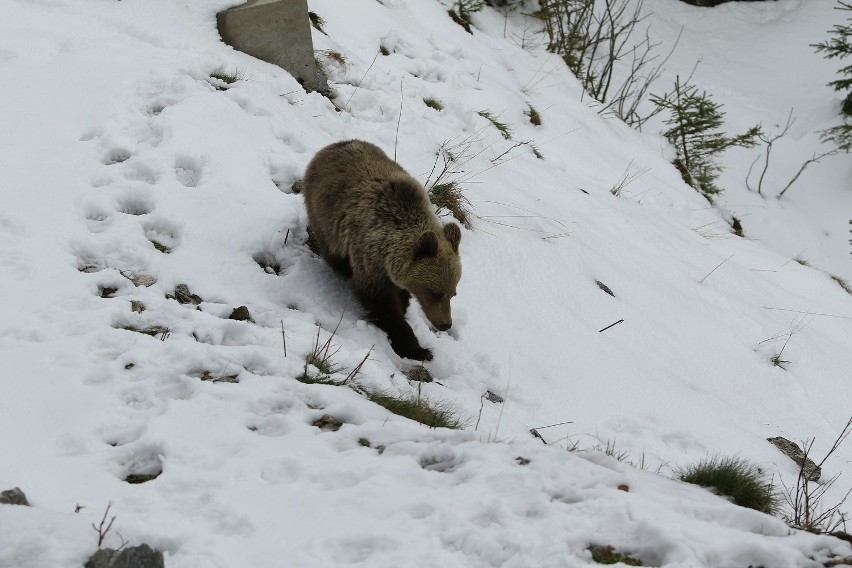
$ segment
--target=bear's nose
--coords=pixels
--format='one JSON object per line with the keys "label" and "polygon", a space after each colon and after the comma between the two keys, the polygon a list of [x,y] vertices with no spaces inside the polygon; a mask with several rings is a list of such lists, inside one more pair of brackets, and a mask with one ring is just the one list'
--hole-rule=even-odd
{"label": "bear's nose", "polygon": [[446,331],[451,328],[452,323],[444,323],[438,326],[438,327],[440,331]]}

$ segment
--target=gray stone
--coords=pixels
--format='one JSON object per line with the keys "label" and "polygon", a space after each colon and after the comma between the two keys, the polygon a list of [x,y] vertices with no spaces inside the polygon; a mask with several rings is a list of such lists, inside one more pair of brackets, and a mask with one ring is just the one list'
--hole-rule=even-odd
{"label": "gray stone", "polygon": [[186,284],[178,284],[175,289],[173,298],[182,304],[187,304],[198,305],[204,300],[199,296],[195,294],[192,294],[189,288]]}
{"label": "gray stone", "polygon": [[227,9],[217,14],[217,21],[219,32],[224,42],[238,50],[282,68],[288,72],[308,91],[322,91],[325,87],[317,71],[311,35],[311,27],[308,15],[307,0],[250,0],[244,4]]}
{"label": "gray stone", "polygon": [[131,282],[138,287],[149,287],[156,283],[156,279],[153,275],[141,274],[131,278]]}
{"label": "gray stone", "polygon": [[239,306],[232,311],[228,319],[240,321],[245,321],[254,322],[247,307],[245,306]]}
{"label": "gray stone", "polygon": [[487,390],[485,394],[481,396],[487,400],[495,404],[499,404],[504,402],[504,398],[501,396],[489,390]]}
{"label": "gray stone", "polygon": [[821,474],[821,468],[816,465],[810,458],[806,458],[802,449],[795,443],[783,437],[766,438],[783,453],[792,459],[802,469],[805,480],[814,482],[819,481]]}
{"label": "gray stone", "polygon": [[17,505],[28,506],[30,505],[23,491],[16,487],[15,488],[1,492],[0,493],[0,504]]}
{"label": "gray stone", "polygon": [[124,549],[119,551],[112,549],[100,549],[85,563],[85,568],[165,568],[164,560],[162,552],[151,548],[146,543],[138,546]]}

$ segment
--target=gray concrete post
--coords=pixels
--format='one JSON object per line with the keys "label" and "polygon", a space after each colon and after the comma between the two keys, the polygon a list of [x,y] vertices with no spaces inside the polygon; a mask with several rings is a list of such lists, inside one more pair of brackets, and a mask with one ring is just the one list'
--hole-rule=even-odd
{"label": "gray concrete post", "polygon": [[311,26],[308,16],[307,0],[250,0],[244,4],[227,9],[217,14],[217,21],[219,32],[224,42],[238,50],[262,60],[279,66],[289,72],[308,91],[324,90],[325,86],[324,81],[318,76],[311,37]]}

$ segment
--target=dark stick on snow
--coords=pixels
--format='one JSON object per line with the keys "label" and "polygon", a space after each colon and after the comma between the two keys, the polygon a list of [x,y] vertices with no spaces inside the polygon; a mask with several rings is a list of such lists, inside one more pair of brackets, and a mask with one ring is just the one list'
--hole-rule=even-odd
{"label": "dark stick on snow", "polygon": [[703,278],[699,281],[699,284],[701,284],[714,272],[720,267],[727,262],[732,258],[733,258],[734,254],[732,254],[721,262]]}
{"label": "dark stick on snow", "polygon": [[600,330],[599,329],[599,333],[607,330],[625,321],[622,319],[619,320]]}
{"label": "dark stick on snow", "polygon": [[397,126],[396,131],[394,151],[394,161],[398,160],[397,159],[397,151],[399,131],[403,109],[404,96],[403,93],[403,83],[404,77],[401,77],[400,84],[400,107]]}
{"label": "dark stick on snow", "polygon": [[564,421],[566,422],[562,422],[533,428],[533,430],[537,430],[568,424],[573,424],[573,421]]}
{"label": "dark stick on snow", "polygon": [[281,327],[283,346],[284,353],[285,359],[287,356],[286,343],[286,339],[283,320],[281,320]]}

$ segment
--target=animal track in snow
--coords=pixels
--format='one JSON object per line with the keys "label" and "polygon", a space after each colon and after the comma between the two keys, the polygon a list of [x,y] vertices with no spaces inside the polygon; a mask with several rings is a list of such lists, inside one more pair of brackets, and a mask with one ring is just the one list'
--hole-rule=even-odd
{"label": "animal track in snow", "polygon": [[113,269],[124,275],[132,275],[143,274],[147,272],[149,259],[145,252],[139,250],[135,247],[128,247],[122,241],[115,239],[106,240],[99,236],[97,241],[93,238],[71,242],[72,250],[76,260],[76,268],[82,272],[92,273],[107,269]]}
{"label": "animal track in snow", "polygon": [[287,156],[292,156],[294,153],[303,154],[307,152],[307,148],[304,141],[305,137],[302,132],[294,132],[290,130],[285,130],[277,127],[274,132],[274,136],[283,144],[286,149]]}
{"label": "animal track in snow", "polygon": [[280,275],[291,264],[285,264],[285,260],[274,253],[269,251],[261,251],[252,255],[253,259],[266,274]]}
{"label": "animal track in snow", "polygon": [[197,187],[201,180],[203,171],[203,165],[200,159],[187,156],[177,156],[175,162],[175,174],[178,181],[186,187]]}
{"label": "animal track in snow", "polygon": [[159,178],[159,173],[154,168],[147,164],[141,163],[135,163],[133,164],[129,164],[123,175],[125,179],[133,181],[140,181],[149,184],[155,184]]}
{"label": "animal track in snow", "polygon": [[273,156],[271,159],[270,176],[272,181],[281,192],[286,193],[296,193],[300,190],[294,189],[294,182],[300,181],[301,175],[301,168],[287,158],[280,156]]}
{"label": "animal track in snow", "polygon": [[143,229],[146,237],[154,246],[159,251],[166,254],[171,253],[177,245],[180,231],[177,224],[162,218],[148,220],[143,225]]}
{"label": "animal track in snow", "polygon": [[122,480],[126,480],[130,476],[156,476],[163,472],[162,457],[164,452],[162,447],[158,445],[145,443],[132,443],[121,447],[118,451],[119,455],[116,459],[116,464],[115,471]]}
{"label": "animal track in snow", "polygon": [[90,141],[102,135],[103,131],[101,129],[92,127],[88,129],[80,136],[79,140],[83,142]]}
{"label": "animal track in snow", "polygon": [[84,207],[83,212],[87,229],[93,233],[99,233],[104,231],[112,225],[112,213],[108,211],[104,208],[96,204],[89,204]]}
{"label": "animal track in snow", "polygon": [[149,214],[154,210],[154,203],[153,199],[149,193],[145,191],[133,190],[127,190],[121,196],[116,199],[116,210],[121,213],[137,216]]}
{"label": "animal track in snow", "polygon": [[104,425],[102,436],[105,443],[114,447],[120,447],[134,442],[140,439],[145,432],[145,428],[138,419],[134,420],[132,416],[122,416],[121,419],[114,420],[115,424],[111,425]]}
{"label": "animal track in snow", "polygon": [[125,162],[132,156],[131,152],[125,148],[118,147],[110,150],[106,153],[102,159],[102,163],[106,165],[113,165]]}
{"label": "animal track in snow", "polygon": [[418,461],[423,469],[440,472],[451,472],[458,468],[463,462],[462,457],[452,447],[438,447],[431,448],[420,456]]}
{"label": "animal track in snow", "polygon": [[271,117],[272,113],[266,108],[259,105],[257,101],[238,93],[230,93],[229,96],[243,111],[250,115],[260,117]]}

